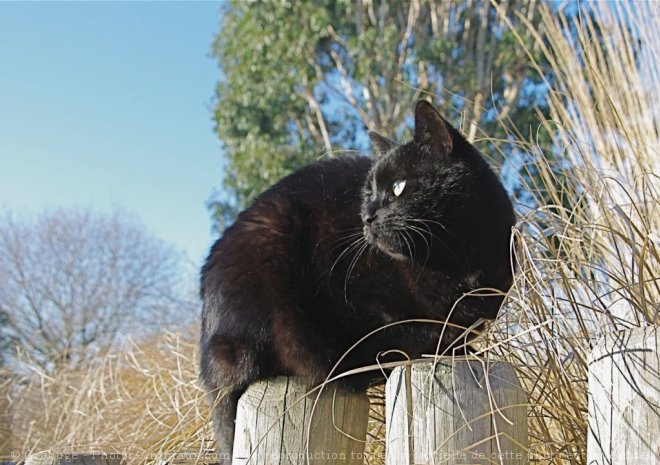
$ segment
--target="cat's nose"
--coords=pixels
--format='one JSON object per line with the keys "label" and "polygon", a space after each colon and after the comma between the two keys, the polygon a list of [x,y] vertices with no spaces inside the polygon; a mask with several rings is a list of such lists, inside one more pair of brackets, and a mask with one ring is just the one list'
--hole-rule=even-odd
{"label": "cat's nose", "polygon": [[364,212],[362,217],[363,221],[367,224],[370,224],[375,220],[377,216],[378,206],[376,202],[370,202],[367,206]]}

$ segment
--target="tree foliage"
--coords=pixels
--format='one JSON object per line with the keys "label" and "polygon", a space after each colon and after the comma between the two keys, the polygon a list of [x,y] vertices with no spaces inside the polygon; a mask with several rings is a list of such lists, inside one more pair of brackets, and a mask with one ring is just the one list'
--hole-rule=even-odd
{"label": "tree foliage", "polygon": [[[209,203],[220,225],[265,188],[294,169],[323,155],[332,156],[349,151],[366,149],[366,130],[375,130],[393,137],[403,137],[410,125],[410,111],[415,100],[425,95],[433,96],[448,118],[459,123],[470,139],[478,138],[480,129],[492,137],[506,138],[510,120],[528,138],[535,112],[544,110],[544,95],[538,88],[542,78],[529,67],[529,59],[508,24],[517,25],[520,21],[539,22],[536,0],[510,0],[496,5],[486,1],[404,0],[335,0],[324,2],[235,1],[227,6],[212,50],[221,67],[222,77],[216,89],[215,116],[217,133],[224,146],[226,161],[223,191]],[[535,51],[531,34],[519,32]]]}
{"label": "tree foliage", "polygon": [[4,214],[0,223],[0,333],[7,360],[16,362],[24,357],[44,370],[53,371],[65,367],[78,366],[126,335],[140,335],[177,321],[184,313],[192,319],[193,302],[182,285],[181,262],[177,253],[164,243],[146,233],[139,224],[118,213],[108,216],[96,215],[89,211],[55,210],[43,214],[33,219]]}

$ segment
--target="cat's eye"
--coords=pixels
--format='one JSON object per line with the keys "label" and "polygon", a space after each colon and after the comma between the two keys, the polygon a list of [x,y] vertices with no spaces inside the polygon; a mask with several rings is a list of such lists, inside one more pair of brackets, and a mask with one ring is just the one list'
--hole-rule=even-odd
{"label": "cat's eye", "polygon": [[404,189],[406,185],[406,180],[398,180],[393,183],[393,193],[396,197],[400,196]]}

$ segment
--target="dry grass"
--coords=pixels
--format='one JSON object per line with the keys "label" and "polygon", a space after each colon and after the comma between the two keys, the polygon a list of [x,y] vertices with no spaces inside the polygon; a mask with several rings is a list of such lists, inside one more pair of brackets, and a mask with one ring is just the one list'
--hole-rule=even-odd
{"label": "dry grass", "polygon": [[660,234],[660,128],[658,124],[658,97],[660,41],[658,34],[660,8],[656,3],[601,2],[590,5],[592,15],[583,15],[575,21],[576,37],[566,34],[570,20],[545,10],[543,23],[546,41],[539,35],[537,39],[556,76],[550,96],[551,121],[541,123],[539,130],[553,133],[556,146],[552,154],[544,153],[530,140],[526,145],[531,155],[526,158],[524,168],[533,180],[524,189],[530,194],[529,205],[517,228],[519,247],[516,258],[520,269],[505,312],[496,324],[492,336],[494,342],[511,339],[492,350],[516,365],[530,395],[530,429],[533,452],[540,463],[586,463],[587,399],[587,358],[598,335],[631,327],[660,324]]}
{"label": "dry grass", "polygon": [[168,460],[180,453],[197,453],[201,459],[212,447],[208,407],[198,379],[197,331],[191,329],[186,336],[168,333],[154,341],[130,345],[119,353],[107,356],[86,370],[63,372],[53,377],[36,372],[27,379],[13,381],[12,393],[15,422],[11,449],[19,449],[24,454],[48,450],[54,453],[101,451],[124,454],[129,463],[150,463],[161,460]]}
{"label": "dry grass", "polygon": [[[9,376],[0,386],[7,394],[14,417],[12,437],[2,436],[8,443],[0,443],[0,450],[9,460],[9,451],[19,451],[21,457],[43,452],[55,455],[61,454],[99,452],[123,454],[128,465],[172,462],[209,463],[215,460],[209,409],[206,397],[198,378],[198,332],[191,328],[186,335],[167,333],[157,339],[139,344],[129,344],[125,349],[98,360],[97,364],[80,371],[66,371],[50,376],[37,370],[25,377]],[[370,463],[380,463],[384,454],[384,395],[381,387],[370,390],[372,405],[370,415],[370,435],[365,455]]]}
{"label": "dry grass", "polygon": [[[658,97],[660,50],[660,7],[654,3],[601,2],[590,5],[591,13],[573,24],[578,33],[574,38],[565,33],[570,21],[553,11],[544,11],[543,36],[537,39],[557,78],[550,85],[551,121],[539,121],[539,131],[550,131],[556,146],[545,153],[532,141],[518,141],[525,150],[523,169],[533,176],[525,188],[529,195],[517,229],[517,279],[502,314],[490,332],[489,354],[514,363],[530,396],[529,421],[533,464],[585,464],[587,389],[587,358],[596,337],[603,333],[634,326],[659,324],[660,271],[660,129],[658,125]],[[139,345],[100,361],[87,372],[60,373],[55,379],[42,375],[12,388],[15,414],[21,421],[14,433],[14,444],[24,444],[24,452],[53,448],[62,451],[98,449],[123,452],[136,464],[183,452],[206,452],[211,446],[206,405],[197,377],[196,338],[167,334],[158,340]],[[376,404],[372,432],[382,438],[382,425]],[[373,464],[382,453],[382,443],[372,439]]]}

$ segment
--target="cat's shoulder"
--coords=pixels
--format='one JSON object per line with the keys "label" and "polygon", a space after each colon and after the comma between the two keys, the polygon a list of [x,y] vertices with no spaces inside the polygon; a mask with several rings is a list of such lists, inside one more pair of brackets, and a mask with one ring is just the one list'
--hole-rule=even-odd
{"label": "cat's shoulder", "polygon": [[211,268],[221,254],[225,260],[243,260],[246,251],[258,246],[264,248],[279,238],[294,237],[308,228],[310,215],[322,216],[329,212],[348,209],[358,218],[362,187],[372,164],[372,159],[365,156],[342,156],[318,160],[303,167],[288,175],[256,197],[249,207],[240,212],[235,221],[223,231],[223,235],[213,246],[205,270]]}
{"label": "cat's shoulder", "polygon": [[302,167],[284,178],[274,186],[283,185],[305,181],[315,182],[319,176],[329,176],[336,180],[349,179],[356,175],[366,174],[372,166],[373,160],[367,156],[359,155],[348,156],[325,157]]}
{"label": "cat's shoulder", "polygon": [[349,190],[358,192],[362,187],[373,162],[371,158],[364,156],[340,156],[331,158],[323,158],[307,165],[295,171],[282,179],[258,197],[257,202],[280,197],[293,197],[298,200],[303,200],[307,199],[313,201],[322,200],[328,193]]}

